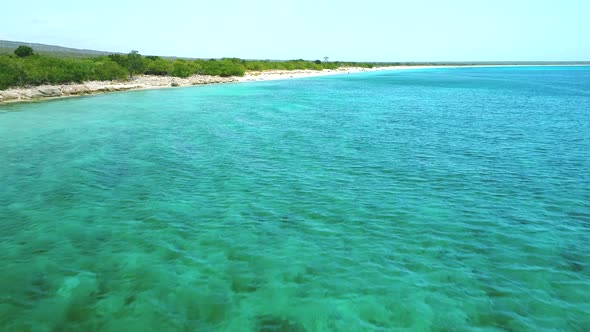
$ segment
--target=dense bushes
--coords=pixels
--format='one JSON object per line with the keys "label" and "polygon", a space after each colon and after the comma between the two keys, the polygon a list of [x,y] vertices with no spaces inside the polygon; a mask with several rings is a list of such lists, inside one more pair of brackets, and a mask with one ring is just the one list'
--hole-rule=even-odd
{"label": "dense bushes", "polygon": [[173,62],[156,57],[154,57],[150,60],[147,56],[146,61],[145,74],[152,75],[169,75],[173,70]]}
{"label": "dense bushes", "polygon": [[13,86],[51,84],[59,84],[73,82],[81,82],[91,80],[122,80],[127,79],[133,75],[144,74],[181,77],[187,77],[194,74],[224,76],[243,76],[246,70],[294,70],[311,69],[315,70],[330,69],[335,69],[341,66],[358,66],[369,67],[373,65],[358,63],[345,63],[297,60],[285,61],[253,61],[234,58],[213,59],[207,60],[165,59],[155,56],[141,56],[137,51],[133,51],[127,55],[117,54],[94,58],[61,58],[41,55],[19,48],[27,56],[0,55],[0,90]]}
{"label": "dense bushes", "polygon": [[108,80],[123,80],[125,79],[130,75],[127,69],[119,65],[115,62],[108,58],[104,58],[100,61],[95,62],[94,71],[94,79],[103,81]]}
{"label": "dense bushes", "polygon": [[92,60],[74,59],[66,59],[46,57],[35,55],[20,61],[20,66],[24,73],[24,81],[28,84],[34,85],[47,84],[58,84],[72,82],[81,82],[93,79],[93,68],[95,64]]}
{"label": "dense bushes", "polygon": [[81,59],[66,59],[46,57],[38,55],[33,55],[25,58],[20,58],[8,56],[0,56],[0,88],[4,89],[10,86],[27,84],[31,85],[52,84],[56,84],[72,82],[81,82],[98,78],[93,74],[97,63],[93,60]]}
{"label": "dense bushes", "polygon": [[257,71],[266,70],[309,70],[336,69],[343,66],[352,66],[365,67],[365,65],[361,63],[351,63],[329,62],[321,62],[320,60],[310,61],[299,59],[300,60],[280,61],[245,61],[246,70],[253,70]]}
{"label": "dense bushes", "polygon": [[5,89],[12,86],[52,84],[60,84],[72,82],[81,82],[91,80],[124,80],[133,75],[144,74],[180,77],[184,78],[194,74],[227,76],[243,76],[246,69],[243,60],[237,59],[205,60],[186,60],[182,59],[168,60],[157,57],[144,57],[134,52],[128,55],[114,54],[107,57],[84,59],[51,57],[35,54],[25,57],[20,57],[9,55],[0,55],[0,89]]}
{"label": "dense bushes", "polygon": [[213,75],[225,77],[234,76],[243,76],[246,70],[242,60],[233,58],[227,58],[219,60],[212,59],[207,61],[199,60],[194,61],[196,64],[200,65],[199,73],[207,75]]}
{"label": "dense bushes", "polygon": [[15,86],[20,85],[24,83],[24,74],[22,70],[10,57],[6,56],[0,56],[0,89],[5,89],[11,86]]}
{"label": "dense bushes", "polygon": [[194,74],[195,70],[194,69],[188,61],[181,60],[177,60],[172,63],[172,67],[171,71],[168,72],[169,75],[177,77],[185,78],[193,74]]}

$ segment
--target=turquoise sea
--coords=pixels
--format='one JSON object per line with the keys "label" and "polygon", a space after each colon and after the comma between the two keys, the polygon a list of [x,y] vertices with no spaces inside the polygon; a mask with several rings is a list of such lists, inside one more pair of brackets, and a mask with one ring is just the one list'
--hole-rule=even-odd
{"label": "turquoise sea", "polygon": [[507,67],[407,70],[276,81],[128,92],[42,102],[0,106],[0,331],[570,331],[590,331],[590,67]]}

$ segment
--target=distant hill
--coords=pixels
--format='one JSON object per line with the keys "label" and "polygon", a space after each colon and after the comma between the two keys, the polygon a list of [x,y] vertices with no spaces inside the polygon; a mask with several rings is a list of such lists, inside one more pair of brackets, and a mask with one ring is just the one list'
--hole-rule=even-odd
{"label": "distant hill", "polygon": [[[32,47],[35,53],[64,58],[96,57],[119,53],[124,54],[120,52],[99,51],[93,50],[72,48],[46,44],[12,41],[0,40],[0,54],[5,54],[7,53],[12,54],[17,47],[22,45]],[[162,56],[162,58],[171,59],[195,59],[195,58],[168,56]]]}
{"label": "distant hill", "polygon": [[[108,55],[121,52],[114,52],[72,48],[46,44],[0,40],[0,54],[12,54],[17,47],[22,45],[32,47],[35,53],[58,57],[67,58],[95,57]],[[575,65],[590,65],[590,61],[419,61],[421,62],[405,61],[401,62],[397,61],[389,62],[371,62],[372,64],[381,65],[449,65],[457,66],[458,65]],[[160,56],[166,59],[208,60],[210,58],[179,57],[173,56]],[[282,62],[286,60],[276,60],[268,59],[264,61],[277,62]],[[339,61],[342,62],[354,62],[356,61]],[[366,62],[355,62],[357,63],[364,63]],[[249,60],[257,60],[255,59],[246,59]]]}
{"label": "distant hill", "polygon": [[94,57],[112,54],[117,52],[98,51],[94,50],[80,49],[51,45],[14,41],[10,41],[0,40],[0,53],[13,53],[17,47],[22,45],[31,47],[37,53],[61,57]]}

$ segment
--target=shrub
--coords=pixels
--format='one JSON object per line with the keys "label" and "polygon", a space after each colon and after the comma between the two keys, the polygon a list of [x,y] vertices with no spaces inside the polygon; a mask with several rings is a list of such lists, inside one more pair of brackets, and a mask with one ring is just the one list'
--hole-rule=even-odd
{"label": "shrub", "polygon": [[177,77],[185,78],[189,76],[193,73],[193,69],[188,62],[187,62],[183,60],[175,60],[172,64],[172,68],[171,75]]}
{"label": "shrub", "polygon": [[25,57],[33,55],[33,49],[31,48],[32,47],[20,45],[14,52],[14,54],[19,57]]}
{"label": "shrub", "polygon": [[6,89],[12,86],[20,85],[24,83],[24,74],[21,68],[19,67],[17,62],[7,56],[0,56],[0,90]]}
{"label": "shrub", "polygon": [[108,58],[106,58],[103,60],[95,63],[91,79],[104,81],[107,80],[124,80],[129,76],[129,72],[118,64]]}
{"label": "shrub", "polygon": [[245,66],[241,62],[234,59],[226,59],[218,60],[212,59],[201,63],[203,67],[201,73],[207,75],[212,75],[225,77],[234,76],[243,76],[245,72]]}
{"label": "shrub", "polygon": [[169,61],[161,59],[150,60],[149,57],[146,57],[145,68],[145,74],[156,75],[169,75],[172,71],[172,63]]}

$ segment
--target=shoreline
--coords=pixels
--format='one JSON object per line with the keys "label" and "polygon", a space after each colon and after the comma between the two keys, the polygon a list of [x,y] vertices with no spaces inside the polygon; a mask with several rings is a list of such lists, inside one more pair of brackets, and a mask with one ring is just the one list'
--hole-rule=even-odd
{"label": "shoreline", "polygon": [[237,81],[236,77],[225,77],[201,75],[194,75],[187,78],[181,78],[169,76],[141,75],[133,78],[128,81],[91,81],[80,83],[75,83],[52,85],[45,85],[30,87],[22,87],[10,88],[6,90],[0,90],[0,105],[27,102],[33,102],[100,94],[105,93],[138,90],[157,89],[210,84],[229,83]]}
{"label": "shoreline", "polygon": [[78,83],[10,88],[6,90],[0,90],[0,105],[27,102],[33,102],[114,92],[182,87],[211,84],[219,84],[243,82],[254,82],[303,78],[368,72],[419,69],[492,67],[506,67],[555,66],[553,65],[419,65],[414,66],[389,66],[369,68],[353,67],[344,67],[336,69],[312,70],[283,70],[255,71],[247,72],[243,77],[226,77],[202,75],[195,75],[185,78],[166,76],[144,75],[137,76],[127,81],[93,81]]}
{"label": "shoreline", "polygon": [[367,68],[357,67],[343,67],[336,69],[325,69],[320,71],[316,70],[281,70],[259,71],[254,71],[248,72],[242,77],[237,77],[237,81],[242,82],[267,81],[274,80],[280,80],[302,78],[334,75],[356,73],[395,70],[400,70],[420,67],[422,66],[386,66],[382,67]]}
{"label": "shoreline", "polygon": [[33,102],[100,94],[104,93],[137,90],[159,89],[200,85],[275,80],[297,78],[313,77],[340,74],[401,69],[402,65],[386,67],[365,68],[355,67],[345,67],[337,69],[311,70],[274,70],[258,72],[248,72],[242,77],[235,76],[227,77],[200,75],[193,75],[187,78],[182,78],[170,76],[139,75],[127,81],[91,81],[80,83],[73,83],[53,85],[46,85],[27,87],[18,87],[0,90],[0,105],[27,102]]}

